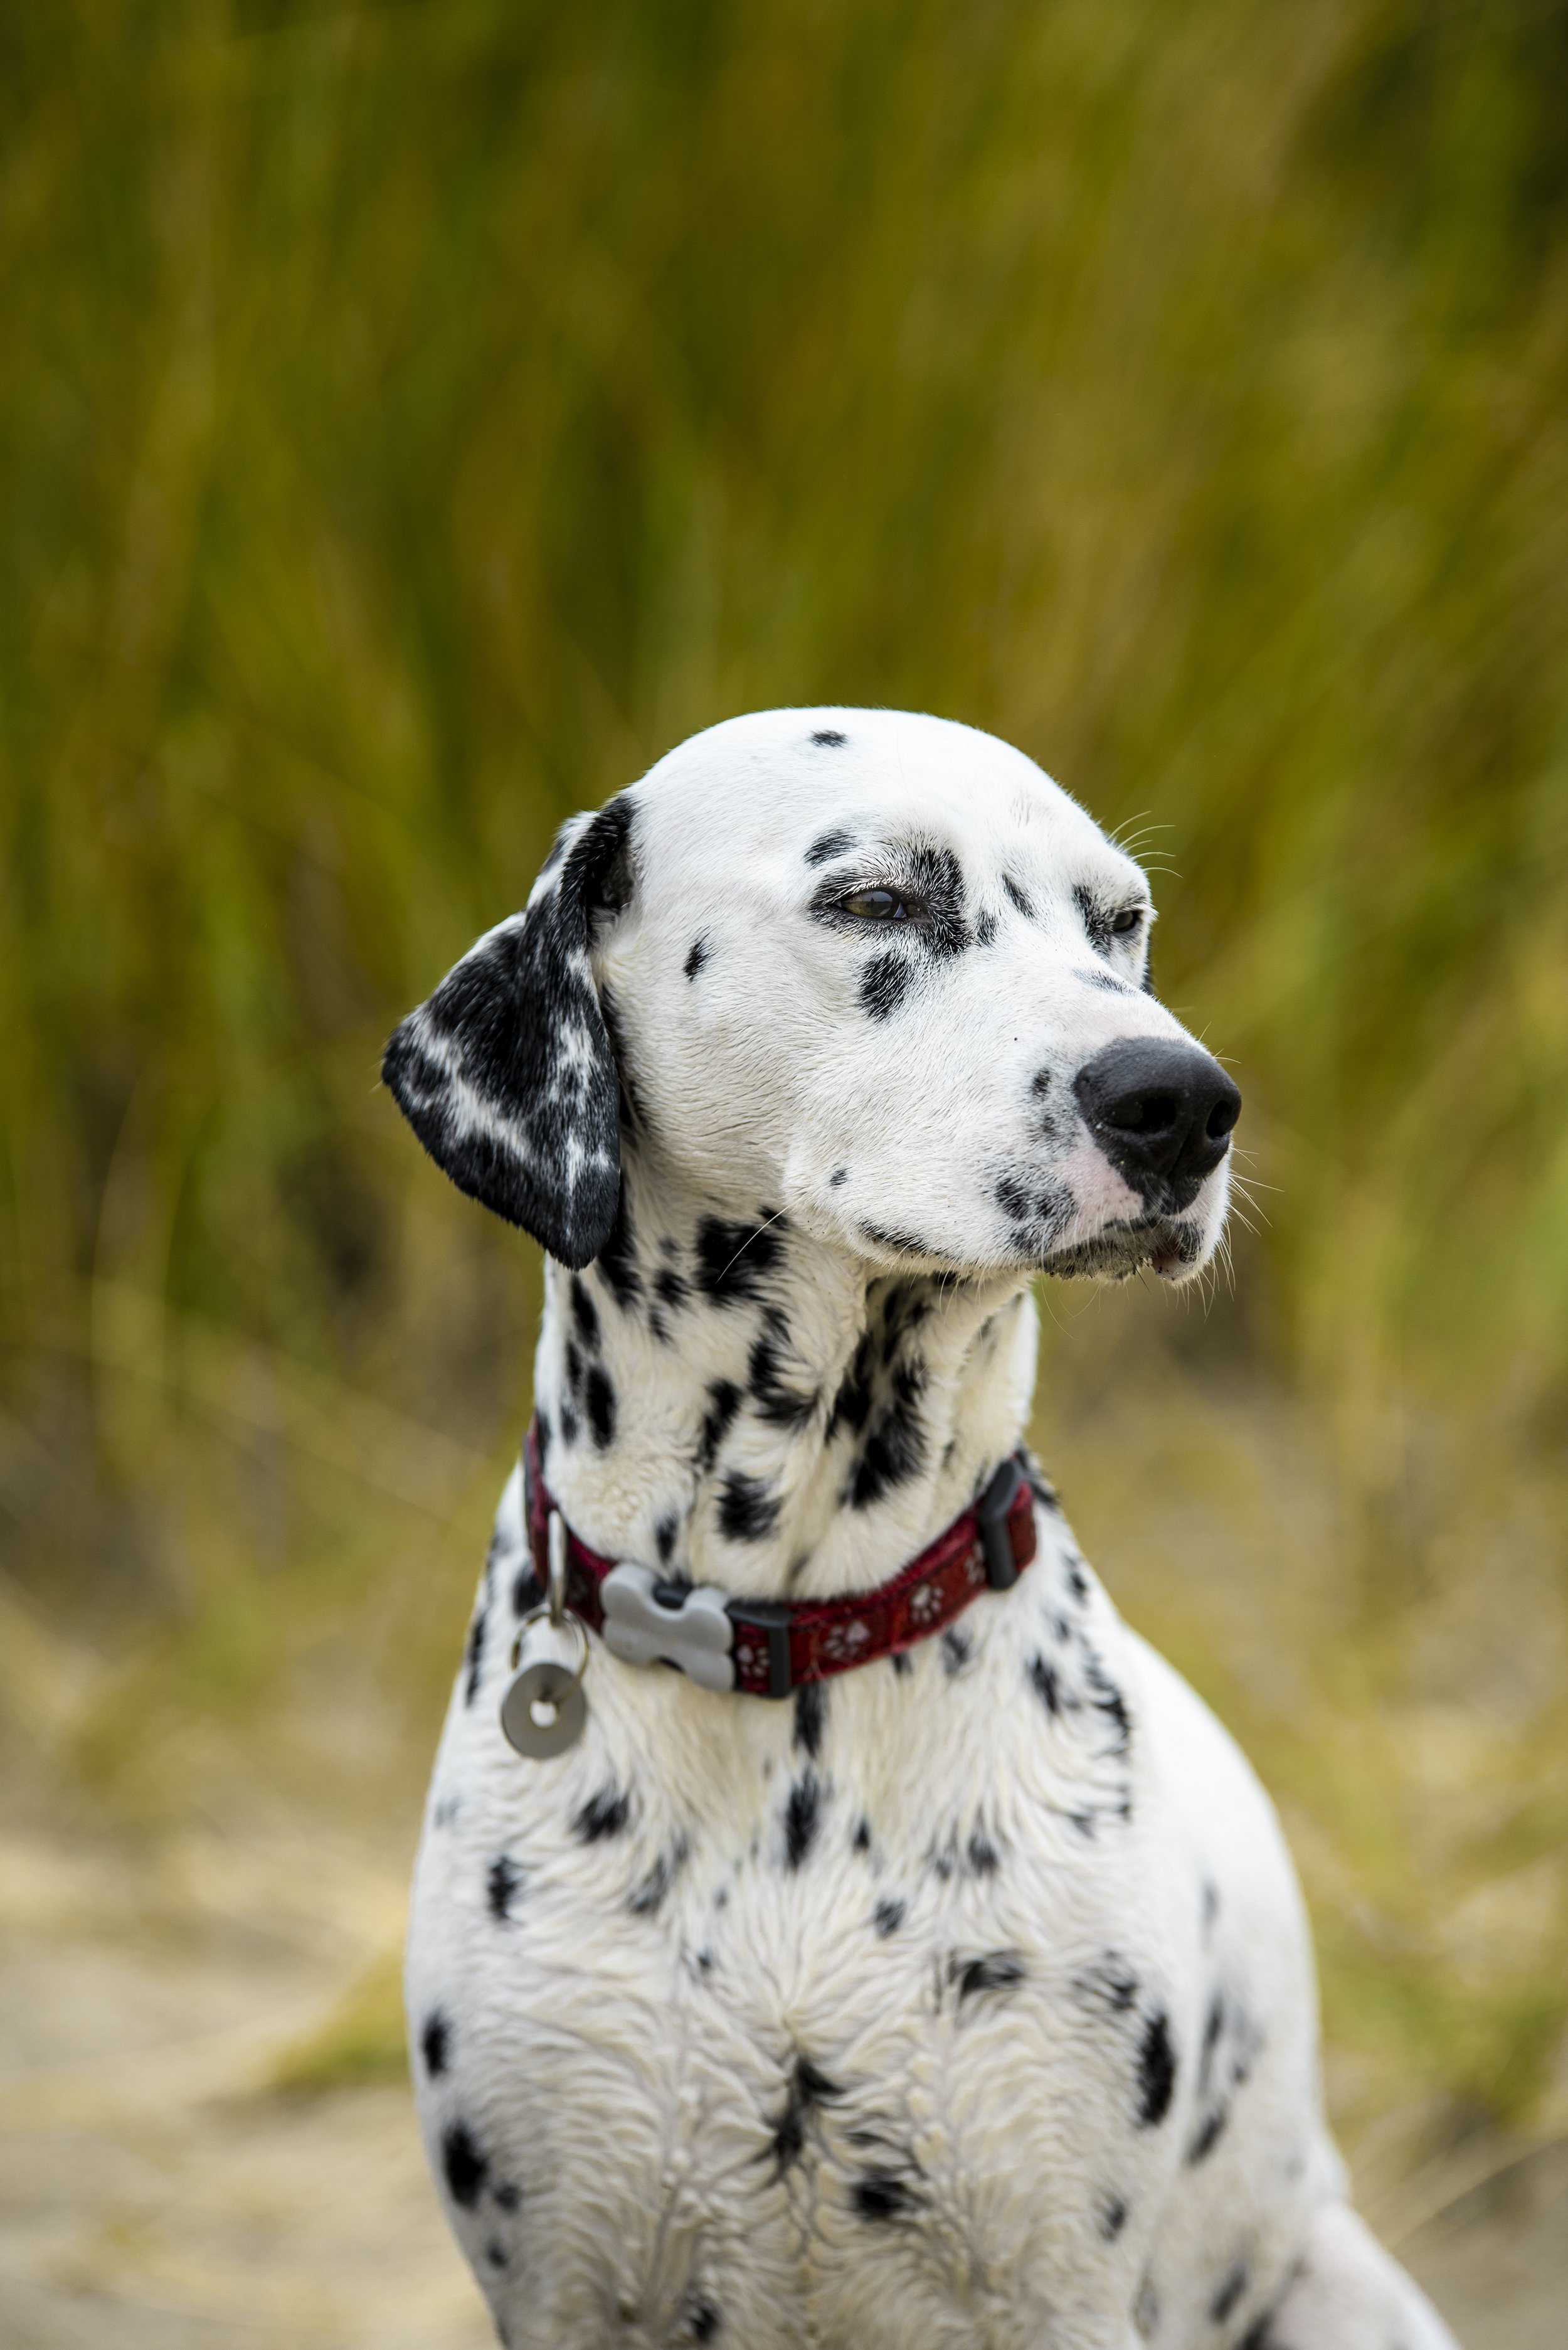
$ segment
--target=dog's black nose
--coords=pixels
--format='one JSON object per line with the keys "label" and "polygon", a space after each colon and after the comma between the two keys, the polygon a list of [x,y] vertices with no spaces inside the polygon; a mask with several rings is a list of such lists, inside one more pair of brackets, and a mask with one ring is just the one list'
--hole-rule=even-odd
{"label": "dog's black nose", "polygon": [[1178,1211],[1189,1204],[1202,1180],[1222,1159],[1241,1106],[1239,1090],[1212,1056],[1189,1042],[1133,1037],[1109,1045],[1081,1068],[1075,1081],[1075,1097],[1096,1142],[1115,1168],[1149,1206]]}

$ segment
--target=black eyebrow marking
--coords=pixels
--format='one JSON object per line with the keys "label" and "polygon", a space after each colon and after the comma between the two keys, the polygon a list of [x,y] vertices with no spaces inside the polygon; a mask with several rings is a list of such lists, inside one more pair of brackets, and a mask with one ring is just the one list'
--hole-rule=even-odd
{"label": "black eyebrow marking", "polygon": [[855,844],[855,836],[850,832],[842,829],[830,831],[820,836],[805,851],[805,862],[810,866],[818,866],[849,850]]}
{"label": "black eyebrow marking", "polygon": [[1034,910],[1032,901],[1019,883],[1010,875],[1004,873],[1002,877],[1002,889],[1015,909],[1025,917],[1032,918]]}

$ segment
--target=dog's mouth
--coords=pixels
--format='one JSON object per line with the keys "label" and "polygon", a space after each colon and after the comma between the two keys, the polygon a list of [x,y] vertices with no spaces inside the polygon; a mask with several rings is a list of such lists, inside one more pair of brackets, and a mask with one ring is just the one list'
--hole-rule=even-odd
{"label": "dog's mouth", "polygon": [[1046,1252],[1040,1261],[1041,1271],[1058,1278],[1126,1279],[1147,1266],[1163,1280],[1177,1282],[1196,1268],[1203,1255],[1203,1232],[1199,1225],[1157,1215],[1111,1222],[1091,1236]]}

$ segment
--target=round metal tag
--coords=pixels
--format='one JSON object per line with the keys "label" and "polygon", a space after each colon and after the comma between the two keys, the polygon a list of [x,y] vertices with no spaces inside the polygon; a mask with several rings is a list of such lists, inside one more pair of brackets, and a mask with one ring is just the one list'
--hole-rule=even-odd
{"label": "round metal tag", "polygon": [[516,1673],[503,1699],[499,1715],[504,1733],[515,1751],[528,1759],[549,1759],[566,1752],[582,1735],[588,1710],[579,1677],[566,1666],[550,1659],[537,1659]]}

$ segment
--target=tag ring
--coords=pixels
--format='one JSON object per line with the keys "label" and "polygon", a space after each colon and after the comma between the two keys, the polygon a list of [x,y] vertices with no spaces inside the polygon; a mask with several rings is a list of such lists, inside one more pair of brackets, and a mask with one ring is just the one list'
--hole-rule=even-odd
{"label": "tag ring", "polygon": [[[551,1624],[552,1630],[568,1628],[574,1635],[577,1645],[578,1659],[570,1678],[573,1690],[582,1686],[590,1659],[590,1649],[587,1628],[575,1614],[566,1614],[560,1625]],[[535,1625],[550,1619],[550,1611],[547,1603],[535,1607],[522,1621],[514,1642],[512,1653],[512,1669],[517,1670],[525,1636]]]}
{"label": "tag ring", "polygon": [[548,1558],[546,1596],[521,1620],[514,1641],[511,1660],[514,1672],[519,1666],[525,1637],[533,1626],[547,1621],[552,1631],[570,1630],[577,1644],[577,1659],[569,1685],[574,1691],[582,1686],[590,1659],[590,1648],[586,1627],[579,1617],[566,1607],[566,1536],[565,1523],[558,1511],[551,1511],[548,1524]]}

